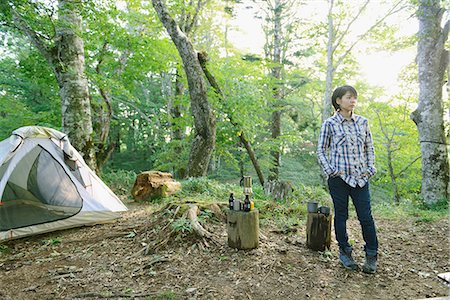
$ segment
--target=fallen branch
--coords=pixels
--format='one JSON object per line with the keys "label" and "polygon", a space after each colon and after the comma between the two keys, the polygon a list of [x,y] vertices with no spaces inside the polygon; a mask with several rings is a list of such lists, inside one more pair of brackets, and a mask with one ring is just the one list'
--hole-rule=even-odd
{"label": "fallen branch", "polygon": [[167,258],[163,256],[158,256],[154,258],[144,266],[143,267],[142,269],[146,269],[150,268],[155,264],[161,262],[166,262],[170,260],[170,259]]}

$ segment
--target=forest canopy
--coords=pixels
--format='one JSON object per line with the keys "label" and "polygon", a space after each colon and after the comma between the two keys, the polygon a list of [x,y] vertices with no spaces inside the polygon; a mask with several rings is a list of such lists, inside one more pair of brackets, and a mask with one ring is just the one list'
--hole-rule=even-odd
{"label": "forest canopy", "polygon": [[[79,1],[66,0],[44,1],[7,0],[0,5],[0,140],[8,138],[13,130],[26,125],[48,126],[66,132],[73,144],[83,155],[87,163],[100,174],[121,171],[161,170],[173,173],[177,179],[204,176],[228,182],[250,173],[262,187],[269,182],[289,182],[297,188],[323,185],[315,152],[321,123],[332,114],[331,97],[332,88],[349,83],[358,90],[358,106],[356,113],[368,118],[374,138],[378,173],[373,179],[374,196],[379,200],[399,202],[403,200],[433,204],[448,197],[448,171],[449,109],[448,90],[443,83],[448,77],[448,48],[449,10],[444,1],[387,1],[309,1],[277,0],[247,1],[214,0],[184,1],[115,1],[111,0]],[[369,83],[361,71],[364,58],[380,52],[393,54],[413,51],[416,56],[403,66],[391,90]],[[243,50],[235,36],[239,30],[252,28],[259,25],[260,49]],[[421,31],[401,35],[401,21],[409,22],[408,17],[420,23]],[[413,117],[427,112],[427,99],[432,99],[434,115],[429,115],[428,123]],[[426,70],[421,57],[433,57],[436,70]],[[430,44],[421,41],[424,34],[434,37]],[[430,175],[439,184],[429,185]]]}

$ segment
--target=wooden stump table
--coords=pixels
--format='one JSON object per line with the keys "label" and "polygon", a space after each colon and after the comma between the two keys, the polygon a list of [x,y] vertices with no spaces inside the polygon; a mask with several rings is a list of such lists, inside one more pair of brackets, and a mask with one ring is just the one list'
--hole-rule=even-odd
{"label": "wooden stump table", "polygon": [[308,248],[317,251],[323,251],[330,248],[331,240],[331,230],[332,216],[319,213],[308,213],[307,222],[307,240],[306,244]]}
{"label": "wooden stump table", "polygon": [[227,222],[228,244],[230,247],[240,249],[253,249],[259,247],[259,215],[258,210],[254,209],[249,212],[240,211],[228,210],[227,217]]}

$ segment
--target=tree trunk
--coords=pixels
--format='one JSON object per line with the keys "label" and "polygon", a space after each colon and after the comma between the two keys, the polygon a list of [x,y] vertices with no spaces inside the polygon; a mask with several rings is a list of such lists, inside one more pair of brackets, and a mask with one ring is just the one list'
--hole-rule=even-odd
{"label": "tree trunk", "polygon": [[330,0],[330,5],[328,15],[328,29],[327,52],[327,60],[326,81],[325,92],[323,100],[322,123],[328,118],[332,115],[332,103],[331,99],[332,91],[332,85],[334,74],[334,65],[333,61],[334,51],[334,46],[333,48],[335,38],[334,33],[334,29],[332,12],[333,12],[334,1]]}
{"label": "tree trunk", "polygon": [[419,31],[418,52],[417,56],[419,84],[420,91],[418,107],[411,115],[412,120],[416,123],[419,133],[422,157],[422,186],[421,193],[425,203],[430,205],[449,197],[448,187],[449,183],[449,166],[447,148],[447,142],[445,136],[443,114],[443,107],[442,90],[444,83],[444,74],[448,64],[448,53],[443,46],[447,40],[450,21],[446,23],[443,30],[440,26],[444,10],[439,7],[440,0],[420,0],[418,12],[419,22]]}
{"label": "tree trunk", "polygon": [[88,87],[88,82],[85,75],[85,68],[84,45],[83,41],[79,35],[82,30],[81,16],[79,13],[80,2],[72,0],[59,0],[58,5],[58,19],[55,25],[54,45],[51,45],[32,29],[20,15],[11,9],[14,21],[17,25],[28,37],[33,44],[45,58],[53,70],[59,86],[62,105],[62,129],[68,136],[71,143],[82,155],[87,164],[94,170],[96,169],[95,151],[93,141],[93,134],[90,103]]}
{"label": "tree trunk", "polygon": [[279,0],[276,0],[274,8],[273,33],[273,45],[272,62],[274,66],[271,69],[271,75],[273,78],[274,83],[273,90],[274,104],[274,111],[272,112],[271,135],[272,139],[274,142],[274,148],[271,152],[272,160],[272,165],[269,172],[270,172],[268,179],[270,181],[277,181],[279,178],[279,170],[281,162],[280,147],[278,143],[281,132],[281,112],[279,107],[279,103],[282,97],[282,92],[280,89],[281,71],[282,67],[281,54],[281,48],[282,28],[281,26],[283,6]]}
{"label": "tree trunk", "polygon": [[166,7],[161,0],[152,0],[152,3],[157,13],[159,18],[167,30],[177,48],[183,62],[183,66],[186,74],[189,88],[191,104],[191,108],[194,120],[195,135],[191,149],[188,167],[188,176],[197,177],[206,175],[210,158],[215,146],[216,134],[216,122],[215,117],[208,101],[206,83],[203,77],[203,72],[192,44],[185,34],[181,30],[174,20],[169,14]]}
{"label": "tree trunk", "polygon": [[264,186],[265,180],[260,166],[255,153],[252,147],[250,142],[246,139],[244,132],[240,131],[239,136],[241,142],[244,146],[245,147],[253,165],[258,177],[260,183],[263,188]]}
{"label": "tree trunk", "polygon": [[[182,118],[182,116],[184,109],[182,105],[180,103],[182,98],[184,94],[184,86],[181,80],[180,79],[180,75],[177,67],[175,86],[175,102],[171,112],[173,120],[177,123],[176,120]],[[178,140],[182,140],[185,137],[184,132],[184,127],[183,129],[180,125],[178,125],[173,128],[173,135],[174,139]]]}
{"label": "tree trunk", "polygon": [[387,160],[389,174],[393,188],[393,194],[394,202],[398,204],[399,204],[400,200],[400,196],[396,179],[397,177],[395,174],[393,164],[392,153],[391,146],[392,142],[389,138],[386,144]]}
{"label": "tree trunk", "polygon": [[88,82],[85,73],[84,43],[79,35],[82,29],[82,21],[78,9],[80,5],[78,1],[66,0],[59,0],[58,11],[59,20],[56,25],[55,47],[53,52],[54,58],[54,67],[60,88],[60,94],[62,101],[62,123],[63,131],[67,133],[71,142],[77,150],[81,152],[86,162],[92,169],[96,170],[95,152],[93,141],[93,134],[88,86]]}
{"label": "tree trunk", "polygon": [[[93,129],[96,135],[96,171],[99,175],[103,167],[109,159],[115,148],[115,143],[113,142],[109,143],[109,136],[111,128],[111,122],[113,115],[113,108],[110,90],[106,87],[102,87],[101,84],[98,89],[105,105],[98,105],[98,110],[94,110],[96,118],[93,121]],[[101,56],[95,69],[97,74],[101,76],[101,65],[103,61],[103,57]],[[121,68],[126,63],[122,62],[127,58],[121,58],[121,67],[114,72],[119,73],[122,72]],[[105,41],[102,51],[107,51],[108,44]]]}

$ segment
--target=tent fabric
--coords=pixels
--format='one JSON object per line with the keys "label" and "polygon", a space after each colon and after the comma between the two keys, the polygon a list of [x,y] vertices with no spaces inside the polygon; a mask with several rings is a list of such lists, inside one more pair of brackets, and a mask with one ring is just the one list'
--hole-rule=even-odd
{"label": "tent fabric", "polygon": [[0,142],[0,241],[40,233],[72,227],[101,223],[120,217],[119,212],[126,211],[126,207],[117,197],[86,164],[81,156],[71,145],[66,135],[53,129],[35,126],[27,126],[15,130],[9,139]]}

